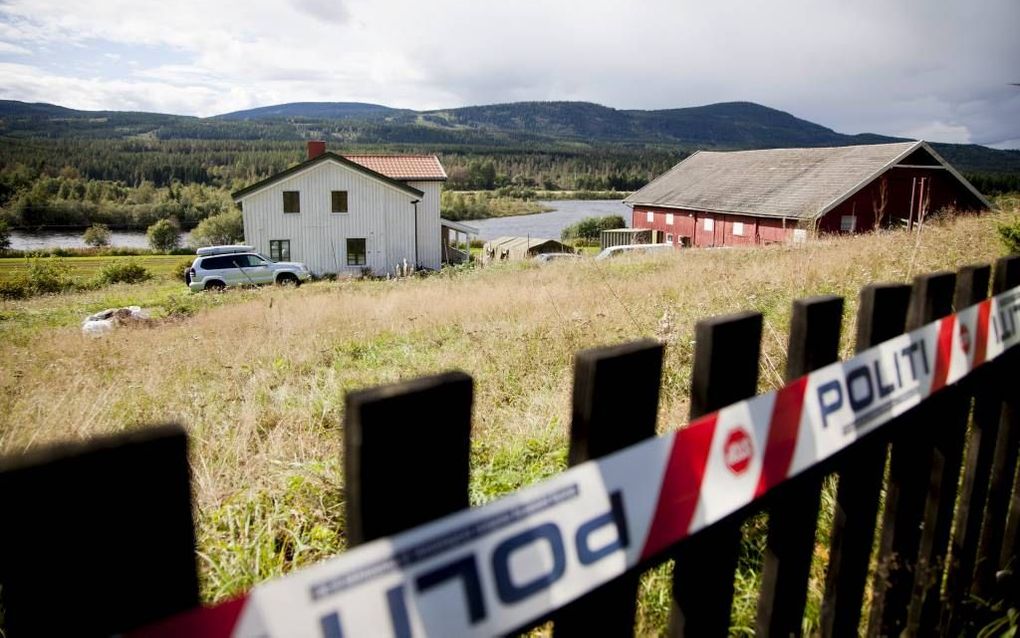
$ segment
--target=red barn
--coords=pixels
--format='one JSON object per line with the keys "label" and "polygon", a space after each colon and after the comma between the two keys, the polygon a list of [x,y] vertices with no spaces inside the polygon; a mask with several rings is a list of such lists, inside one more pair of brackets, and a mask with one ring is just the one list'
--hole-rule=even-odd
{"label": "red barn", "polygon": [[670,243],[700,247],[763,244],[801,240],[820,233],[860,233],[887,226],[912,225],[929,213],[948,208],[966,212],[990,209],[990,203],[960,174],[923,141],[825,148],[777,149],[729,152],[696,152],[623,201],[633,208],[632,227],[662,230]]}

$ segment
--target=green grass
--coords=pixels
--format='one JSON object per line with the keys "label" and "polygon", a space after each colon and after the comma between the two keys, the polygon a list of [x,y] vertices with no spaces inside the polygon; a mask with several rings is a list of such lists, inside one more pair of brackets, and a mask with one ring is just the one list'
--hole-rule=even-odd
{"label": "green grass", "polygon": [[[139,256],[100,256],[78,257],[48,257],[38,258],[45,262],[58,263],[67,267],[71,276],[82,279],[90,279],[96,276],[106,264],[128,261],[132,260],[146,268],[153,275],[159,277],[175,277],[175,267],[180,263],[191,258],[187,256],[175,255],[141,255]],[[20,257],[16,258],[0,258],[0,281],[9,280],[28,270],[31,258]]]}

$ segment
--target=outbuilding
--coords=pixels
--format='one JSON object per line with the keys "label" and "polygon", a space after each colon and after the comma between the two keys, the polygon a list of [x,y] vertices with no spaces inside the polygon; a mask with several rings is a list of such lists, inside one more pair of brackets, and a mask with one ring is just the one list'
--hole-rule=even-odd
{"label": "outbuilding", "polygon": [[574,253],[573,248],[555,239],[512,236],[504,236],[489,241],[484,244],[483,249],[486,261],[513,260],[521,260],[533,257],[539,254],[548,253]]}
{"label": "outbuilding", "polygon": [[776,149],[727,152],[698,151],[624,200],[632,209],[632,227],[663,231],[667,243],[700,247],[796,242],[822,233],[860,233],[883,227],[913,226],[937,210],[979,211],[991,208],[987,199],[923,140],[898,143],[819,148]]}

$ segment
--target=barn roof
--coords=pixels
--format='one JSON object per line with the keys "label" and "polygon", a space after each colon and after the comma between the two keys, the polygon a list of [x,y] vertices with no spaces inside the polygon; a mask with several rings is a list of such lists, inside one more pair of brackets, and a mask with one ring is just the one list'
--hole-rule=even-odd
{"label": "barn roof", "polygon": [[624,200],[625,203],[726,213],[740,213],[755,216],[814,219],[824,215],[892,167],[922,148],[984,203],[989,204],[974,187],[922,140],[897,143],[839,147],[779,149],[726,152],[696,152]]}
{"label": "barn roof", "polygon": [[390,178],[403,181],[443,181],[447,180],[447,175],[436,155],[429,154],[417,155],[382,155],[374,154],[352,155],[344,154],[345,158]]}

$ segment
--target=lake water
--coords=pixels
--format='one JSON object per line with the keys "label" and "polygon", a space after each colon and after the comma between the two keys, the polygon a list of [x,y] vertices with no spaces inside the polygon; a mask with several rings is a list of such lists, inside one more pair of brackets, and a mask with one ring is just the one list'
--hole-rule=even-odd
{"label": "lake water", "polygon": [[[630,227],[631,209],[618,200],[560,200],[540,202],[554,210],[538,214],[465,221],[463,222],[480,230],[479,238],[485,240],[503,236],[526,236],[559,239],[562,228],[591,216],[621,215]],[[49,248],[84,248],[83,231],[26,233],[22,231],[11,231],[11,248],[19,250],[37,250]],[[149,248],[145,232],[112,231],[110,243],[111,247],[136,248]],[[187,245],[188,233],[181,233],[181,245]]]}
{"label": "lake water", "polygon": [[[83,238],[84,231],[47,231],[31,233],[20,231],[11,231],[11,248],[18,250],[37,250],[53,248],[86,248]],[[110,246],[120,248],[150,248],[145,232],[133,231],[111,231]],[[180,235],[180,245],[186,245],[190,234],[186,232]]]}
{"label": "lake water", "polygon": [[479,238],[485,240],[503,236],[526,236],[559,239],[562,229],[587,217],[596,216],[619,215],[625,220],[627,226],[631,226],[631,209],[619,200],[560,200],[539,202],[555,210],[545,213],[478,220],[469,220],[462,222],[479,229]]}

